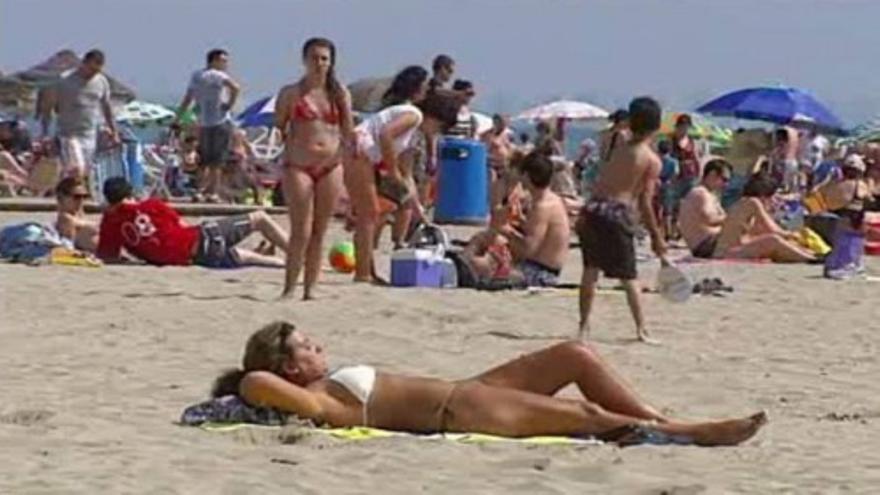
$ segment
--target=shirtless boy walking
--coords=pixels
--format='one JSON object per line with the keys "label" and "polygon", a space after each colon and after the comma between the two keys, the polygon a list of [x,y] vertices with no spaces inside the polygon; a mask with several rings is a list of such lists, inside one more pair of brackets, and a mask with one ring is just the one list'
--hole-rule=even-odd
{"label": "shirtless boy walking", "polygon": [[608,277],[619,279],[625,290],[629,307],[636,326],[637,340],[654,344],[645,326],[637,277],[635,248],[636,208],[650,233],[652,251],[662,259],[666,251],[657,223],[652,201],[661,169],[661,160],[651,147],[653,137],[660,126],[662,110],[656,101],[647,97],[633,99],[629,106],[629,119],[632,138],[614,151],[596,181],[592,199],[582,208],[576,228],[580,241],[584,266],[580,289],[580,337],[589,336],[589,318],[596,290],[596,285],[600,270]]}

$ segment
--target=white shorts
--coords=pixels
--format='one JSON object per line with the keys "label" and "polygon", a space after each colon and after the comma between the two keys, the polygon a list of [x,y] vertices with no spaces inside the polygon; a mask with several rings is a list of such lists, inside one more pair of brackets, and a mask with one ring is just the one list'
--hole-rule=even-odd
{"label": "white shorts", "polygon": [[59,152],[62,168],[62,176],[78,175],[82,176],[86,176],[94,165],[96,149],[96,138],[87,138],[76,136],[70,137],[58,137]]}
{"label": "white shorts", "polygon": [[363,130],[356,130],[356,146],[355,155],[358,157],[366,157],[374,164],[381,161],[381,151],[379,145],[370,133]]}

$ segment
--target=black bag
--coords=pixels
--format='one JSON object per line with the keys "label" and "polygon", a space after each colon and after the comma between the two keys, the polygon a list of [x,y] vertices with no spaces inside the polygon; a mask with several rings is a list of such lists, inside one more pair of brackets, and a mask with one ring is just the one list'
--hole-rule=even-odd
{"label": "black bag", "polygon": [[445,254],[446,257],[454,262],[456,269],[459,288],[476,288],[477,280],[469,265],[465,262],[461,251],[447,251]]}

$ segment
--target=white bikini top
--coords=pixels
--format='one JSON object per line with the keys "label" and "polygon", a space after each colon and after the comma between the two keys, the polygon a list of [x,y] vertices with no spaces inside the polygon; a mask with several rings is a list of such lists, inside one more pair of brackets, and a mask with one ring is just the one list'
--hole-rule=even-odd
{"label": "white bikini top", "polygon": [[328,375],[327,378],[337,383],[345,388],[361,402],[366,407],[373,390],[376,378],[376,371],[374,367],[363,365],[357,365],[338,368]]}
{"label": "white bikini top", "polygon": [[370,117],[359,125],[356,129],[360,135],[359,150],[367,155],[375,164],[382,160],[380,141],[380,134],[385,127],[399,116],[405,114],[412,114],[416,116],[417,125],[395,138],[393,145],[394,153],[399,154],[411,146],[412,140],[422,121],[423,116],[421,111],[417,106],[408,103],[388,107]]}

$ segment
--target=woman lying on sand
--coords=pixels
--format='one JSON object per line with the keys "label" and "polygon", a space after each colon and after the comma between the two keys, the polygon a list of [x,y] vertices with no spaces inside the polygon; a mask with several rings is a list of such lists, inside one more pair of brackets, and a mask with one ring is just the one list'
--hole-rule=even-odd
{"label": "woman lying on sand", "polygon": [[[329,372],[322,347],[288,322],[278,321],[259,329],[248,339],[243,360],[243,370],[230,370],[216,380],[213,396],[238,394],[251,405],[270,407],[335,427],[362,426],[417,432],[476,432],[511,437],[546,435],[588,436],[625,443],[629,435],[646,433],[668,437],[671,441],[709,446],[738,444],[752,437],[766,422],[766,414],[760,413],[741,419],[692,423],[671,420],[638,398],[628,385],[601,359],[593,348],[580,342],[561,343],[521,357],[471,378],[455,381],[384,373],[368,366],[347,366]],[[581,400],[554,397],[555,393],[569,384],[576,384],[584,396]]]}

